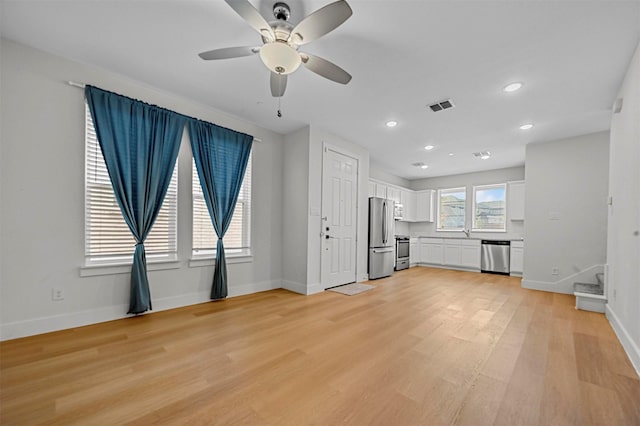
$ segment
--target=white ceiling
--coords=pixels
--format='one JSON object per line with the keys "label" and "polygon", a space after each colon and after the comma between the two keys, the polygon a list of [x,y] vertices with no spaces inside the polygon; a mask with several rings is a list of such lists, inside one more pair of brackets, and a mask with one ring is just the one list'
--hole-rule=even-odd
{"label": "white ceiling", "polygon": [[[289,76],[289,83],[282,104],[283,118],[276,118],[277,100],[269,94],[269,73],[257,56],[205,63],[196,54],[216,48],[260,44],[260,36],[221,0],[181,0],[147,1],[86,0],[66,1],[2,0],[1,36],[47,51],[103,68],[192,99],[284,134],[310,123],[368,148],[373,163],[387,172],[412,179],[523,165],[525,145],[609,129],[611,107],[640,35],[640,1],[466,1],[350,0],[354,15],[335,31],[300,48],[335,62],[354,76],[347,87],[324,79],[302,68]],[[331,1],[289,0],[293,23]],[[450,97],[457,107],[434,114],[426,105]],[[274,0],[251,0],[269,21]],[[522,90],[508,95],[500,89],[513,80],[526,83]],[[471,153],[488,150],[494,155],[488,160],[475,159]],[[528,121],[536,126],[525,133],[517,128]],[[431,166],[426,171],[410,165],[421,161]],[[400,123],[391,130],[383,124],[391,118]],[[437,147],[429,153],[422,148],[429,143]]]}

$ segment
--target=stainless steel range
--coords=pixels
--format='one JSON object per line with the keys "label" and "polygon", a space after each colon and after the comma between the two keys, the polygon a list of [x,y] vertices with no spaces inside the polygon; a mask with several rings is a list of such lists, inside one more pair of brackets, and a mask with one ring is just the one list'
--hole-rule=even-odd
{"label": "stainless steel range", "polygon": [[401,270],[409,268],[410,256],[410,240],[408,236],[396,235],[396,255],[395,270]]}

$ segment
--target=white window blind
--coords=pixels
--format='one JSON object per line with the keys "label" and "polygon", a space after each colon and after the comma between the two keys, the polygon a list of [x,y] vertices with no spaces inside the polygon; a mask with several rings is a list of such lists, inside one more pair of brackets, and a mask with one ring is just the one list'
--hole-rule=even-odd
{"label": "white window blind", "polygon": [[476,231],[493,231],[502,232],[506,231],[506,184],[495,184],[491,185],[475,186],[474,188],[472,229]]}
{"label": "white window blind", "polygon": [[438,191],[438,207],[437,230],[446,231],[450,231],[463,230],[465,227],[465,215],[466,193],[466,188],[461,188],[443,189]]}
{"label": "white window blind", "polygon": [[[135,246],[135,240],[123,218],[112,188],[88,106],[85,103],[85,140],[86,146],[85,205],[85,255],[87,264],[103,264],[131,262]],[[158,216],[145,242],[146,258],[169,259],[175,258],[177,254],[177,166],[173,172],[169,188]]]}
{"label": "white window blind", "polygon": [[[252,166],[252,155],[250,155],[243,181],[230,226],[223,239],[224,246],[226,255],[250,255],[251,196]],[[213,256],[216,250],[217,237],[206,205],[194,161],[192,163],[193,222],[192,250],[195,257],[200,256],[206,257]]]}

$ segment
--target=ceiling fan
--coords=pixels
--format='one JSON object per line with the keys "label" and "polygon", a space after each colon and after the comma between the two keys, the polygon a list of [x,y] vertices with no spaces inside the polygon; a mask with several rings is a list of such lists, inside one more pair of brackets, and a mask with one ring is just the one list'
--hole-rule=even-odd
{"label": "ceiling fan", "polygon": [[268,22],[248,0],[225,0],[228,5],[262,36],[263,46],[252,46],[220,48],[198,54],[203,60],[215,60],[249,56],[259,53],[263,62],[271,72],[270,84],[272,96],[277,97],[283,97],[287,82],[287,75],[297,70],[300,65],[325,78],[345,85],[352,79],[351,75],[341,68],[327,60],[310,54],[298,51],[299,46],[309,43],[332,31],[348,19],[353,13],[351,8],[345,0],[339,0],[321,8],[306,17],[294,27],[289,21],[290,9],[286,3],[276,2],[273,7],[274,21]]}

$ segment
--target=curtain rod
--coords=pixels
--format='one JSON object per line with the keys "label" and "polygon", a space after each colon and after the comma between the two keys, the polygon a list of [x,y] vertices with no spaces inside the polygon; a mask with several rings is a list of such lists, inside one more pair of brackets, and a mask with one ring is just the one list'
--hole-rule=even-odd
{"label": "curtain rod", "polygon": [[[83,83],[79,83],[72,81],[67,81],[67,84],[71,86],[84,89],[87,86]],[[262,142],[262,139],[256,138],[254,137],[253,141],[256,142]]]}

